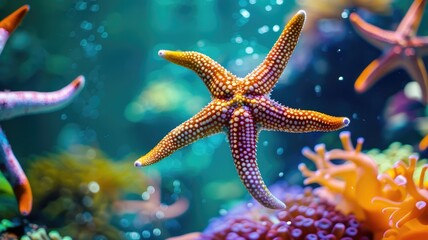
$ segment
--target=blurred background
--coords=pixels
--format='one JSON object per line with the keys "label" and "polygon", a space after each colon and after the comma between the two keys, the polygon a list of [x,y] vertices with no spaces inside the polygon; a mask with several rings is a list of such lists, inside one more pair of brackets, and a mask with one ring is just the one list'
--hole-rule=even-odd
{"label": "blurred background", "polygon": [[[64,155],[86,160],[81,164],[77,164],[69,169],[88,168],[93,171],[83,179],[73,177],[74,170],[65,171],[59,176],[50,175],[53,182],[57,178],[74,179],[76,185],[98,182],[100,193],[113,184],[118,190],[114,198],[107,194],[106,198],[118,200],[108,203],[122,206],[112,209],[111,225],[131,239],[135,232],[141,238],[162,238],[202,230],[213,216],[224,214],[234,203],[250,198],[237,175],[224,133],[198,141],[154,165],[139,170],[133,166],[134,160],[147,152],[172,129],[195,114],[210,101],[209,93],[200,79],[191,71],[168,62],[156,54],[161,49],[199,51],[209,56],[238,76],[243,77],[261,62],[280,34],[285,24],[298,9],[305,9],[309,15],[298,45],[283,75],[271,95],[273,99],[289,107],[314,110],[337,116],[347,116],[352,120],[347,130],[366,139],[365,148],[384,148],[394,141],[416,145],[425,133],[423,126],[416,127],[417,120],[425,116],[425,107],[417,101],[408,101],[405,107],[406,118],[394,118],[393,100],[412,80],[402,69],[386,76],[364,94],[357,94],[353,88],[354,82],[363,69],[382,53],[355,33],[348,19],[350,13],[356,11],[368,21],[384,29],[395,29],[410,5],[412,1],[325,1],[255,0],[146,0],[107,1],[87,0],[16,1],[5,0],[0,2],[0,16],[4,17],[26,3],[30,5],[30,12],[10,38],[0,58],[0,89],[15,91],[51,91],[59,89],[81,74],[86,77],[87,83],[80,95],[67,107],[55,112],[12,119],[1,123],[15,152],[25,171],[41,178],[48,175],[42,172],[49,167],[36,167],[37,162],[66,162]],[[300,153],[302,147],[324,142],[330,147],[339,146],[338,132],[298,134],[278,132],[262,132],[259,137],[258,162],[263,176],[268,185],[280,180],[286,180],[291,184],[302,185],[302,177],[296,166],[302,162],[309,162]],[[129,203],[130,209],[118,204],[127,201],[147,202],[158,193],[158,204],[172,205],[182,200],[175,215],[162,208],[152,213],[141,213],[146,208],[135,202]],[[63,227],[69,223],[55,223],[55,217],[64,216],[59,213],[48,219],[39,206],[48,207],[51,195],[46,195],[30,217],[33,222]],[[121,185],[106,182],[105,189],[99,181],[123,175],[132,175]],[[428,19],[424,16],[419,35],[428,35]],[[96,156],[107,159],[105,163],[91,165]],[[71,221],[89,221],[84,215],[70,217]],[[10,213],[4,215],[0,211],[0,218],[14,215]],[[112,169],[103,168],[104,164],[112,164]],[[132,184],[132,191],[123,193],[121,189],[129,189]],[[120,170],[113,166],[118,163],[122,164]],[[97,192],[90,189],[94,198]],[[103,233],[97,233],[100,240]]]}

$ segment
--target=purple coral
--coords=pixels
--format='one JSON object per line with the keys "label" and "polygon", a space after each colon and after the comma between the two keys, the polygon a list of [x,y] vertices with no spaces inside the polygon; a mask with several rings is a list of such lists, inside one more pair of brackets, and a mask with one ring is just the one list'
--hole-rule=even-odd
{"label": "purple coral", "polygon": [[287,209],[272,211],[255,204],[249,204],[236,208],[223,217],[214,220],[205,230],[201,235],[199,239],[268,239],[273,240],[288,239],[293,240],[332,239],[340,239],[344,240],[357,239],[371,239],[372,234],[365,225],[360,222],[352,215],[345,215],[335,210],[335,206],[326,200],[321,198],[310,188],[290,191],[290,188],[282,188],[282,199],[287,204]]}

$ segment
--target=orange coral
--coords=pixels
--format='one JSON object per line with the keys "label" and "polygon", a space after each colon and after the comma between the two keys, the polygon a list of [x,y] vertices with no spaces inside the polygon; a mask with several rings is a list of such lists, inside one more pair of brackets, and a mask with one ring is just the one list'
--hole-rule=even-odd
{"label": "orange coral", "polygon": [[[341,132],[340,137],[344,149],[325,150],[325,144],[320,144],[315,147],[315,152],[306,147],[301,152],[316,164],[317,171],[311,171],[302,163],[299,168],[303,175],[307,177],[304,184],[318,183],[324,186],[318,190],[337,204],[338,209],[346,213],[352,212],[361,220],[365,220],[375,233],[375,239],[408,239],[416,237],[428,237],[428,213],[427,209],[428,195],[428,190],[424,185],[425,175],[428,165],[423,165],[418,181],[413,179],[418,157],[414,155],[410,155],[408,164],[401,160],[384,173],[379,173],[377,164],[371,157],[361,152],[364,139],[359,137],[355,148],[352,143],[350,132]],[[335,164],[331,160],[344,160],[344,164]]]}

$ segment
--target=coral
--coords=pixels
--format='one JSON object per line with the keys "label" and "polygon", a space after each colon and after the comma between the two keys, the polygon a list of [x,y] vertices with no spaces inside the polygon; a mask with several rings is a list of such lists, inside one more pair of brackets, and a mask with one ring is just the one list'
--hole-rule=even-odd
{"label": "coral", "polygon": [[0,239],[17,240],[17,239],[24,240],[71,240],[72,238],[68,236],[63,237],[56,231],[47,231],[44,227],[33,224],[26,221],[22,221],[18,222],[18,221],[13,222],[3,219],[0,223]]}
{"label": "coral", "polygon": [[61,231],[78,239],[91,239],[96,236],[104,236],[110,239],[117,239],[121,237],[118,227],[111,220],[116,216],[113,207],[116,202],[124,200],[125,196],[140,196],[140,191],[147,183],[145,176],[140,171],[129,171],[129,165],[125,162],[115,162],[106,158],[101,152],[93,148],[82,146],[74,146],[73,152],[63,152],[35,158],[28,170],[28,176],[33,185],[35,200],[35,214],[38,219],[42,219],[44,223],[54,227],[61,228]]}
{"label": "coral", "polygon": [[[310,171],[303,163],[298,167],[306,178],[304,184],[317,183],[323,185],[318,192],[336,204],[337,208],[345,213],[354,213],[358,219],[366,222],[375,233],[375,239],[409,239],[413,237],[428,237],[428,212],[425,205],[428,201],[428,192],[424,185],[425,173],[428,168],[428,165],[421,165],[419,179],[414,179],[416,165],[418,158],[414,155],[409,155],[407,164],[404,160],[399,160],[383,173],[379,172],[378,165],[372,157],[362,152],[363,138],[358,138],[355,148],[352,143],[350,132],[341,132],[340,137],[344,149],[334,149],[327,152],[324,144],[317,145],[314,152],[308,148],[304,148],[302,152],[306,157],[314,162],[316,166],[316,171]],[[343,163],[336,163],[335,160],[343,160]]]}
{"label": "coral", "polygon": [[[378,149],[372,149],[367,151],[366,154],[374,160],[378,166],[378,173],[387,173],[394,176],[394,166],[398,161],[402,161],[406,164],[409,164],[409,156],[413,154],[414,150],[411,145],[403,144],[399,142],[392,142],[388,147],[388,148],[382,151]],[[427,159],[419,159],[416,164],[415,174],[414,174],[413,178],[417,184],[419,184],[420,176],[424,165],[427,164]],[[426,180],[424,184],[427,184]]]}
{"label": "coral", "polygon": [[303,189],[299,187],[292,188],[277,184],[271,187],[282,193],[276,194],[286,203],[287,208],[280,210],[269,210],[253,202],[236,207],[224,216],[214,220],[199,236],[194,233],[189,235],[185,235],[175,239],[370,239],[372,235],[364,223],[359,222],[352,214],[345,215],[335,209],[334,205],[325,200],[320,197],[310,188]]}

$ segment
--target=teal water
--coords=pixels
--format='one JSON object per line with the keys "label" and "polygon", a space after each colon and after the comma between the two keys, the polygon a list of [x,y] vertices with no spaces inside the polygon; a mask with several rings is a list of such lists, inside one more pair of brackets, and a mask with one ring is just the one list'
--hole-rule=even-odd
{"label": "teal water", "polygon": [[[53,1],[0,2],[0,17],[6,16],[23,4],[30,4],[31,10],[9,40],[0,58],[0,85],[2,89],[14,91],[53,91],[67,84],[78,75],[84,75],[87,81],[84,91],[67,107],[55,112],[16,118],[1,123],[15,152],[25,171],[38,157],[61,152],[73,151],[75,145],[83,145],[101,150],[110,159],[129,162],[128,172],[141,171],[149,177],[159,173],[163,185],[155,191],[161,191],[161,201],[169,205],[181,197],[189,201],[188,211],[169,220],[159,216],[132,227],[132,213],[115,218],[113,224],[124,232],[137,232],[141,238],[161,239],[195,231],[202,231],[212,217],[223,213],[236,202],[250,198],[237,176],[224,133],[199,141],[178,151],[173,155],[150,167],[138,169],[133,166],[134,160],[146,153],[169,131],[195,114],[210,101],[209,93],[200,79],[193,72],[162,59],[156,53],[161,49],[199,51],[211,57],[236,75],[243,77],[260,63],[278,37],[284,25],[300,7],[289,1],[225,1],[221,0],[187,1],[84,1],[57,0]],[[316,22],[317,30],[304,31],[286,70],[270,97],[287,106],[324,112],[332,115],[349,117],[352,121],[347,130],[366,139],[365,148],[386,148],[393,140],[416,146],[425,133],[425,107],[419,102],[411,102],[400,109],[406,117],[397,122],[387,110],[395,105],[388,100],[401,91],[411,80],[405,71],[399,70],[387,75],[366,93],[358,94],[353,89],[354,81],[369,62],[381,55],[379,51],[356,34],[347,17],[350,12],[357,11],[378,26],[388,29],[395,28],[412,1],[404,1],[394,5],[389,13],[379,14],[357,7],[336,10],[340,17],[333,20]],[[331,147],[339,145],[338,132],[297,134],[265,131],[259,136],[258,161],[264,179],[269,185],[279,180],[285,180],[292,184],[302,185],[302,177],[296,168],[299,163],[308,161],[300,153],[302,147],[324,142]],[[44,224],[43,212],[29,217],[32,222]],[[427,21],[424,17],[419,34],[427,34]],[[145,184],[141,188],[142,200],[151,190]],[[105,173],[94,171],[98,176]],[[139,197],[123,196],[132,199]]]}

